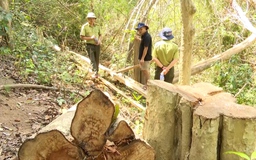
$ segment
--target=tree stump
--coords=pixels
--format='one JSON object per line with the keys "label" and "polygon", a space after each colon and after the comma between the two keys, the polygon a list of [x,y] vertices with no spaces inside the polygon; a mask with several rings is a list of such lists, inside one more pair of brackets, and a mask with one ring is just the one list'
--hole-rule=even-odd
{"label": "tree stump", "polygon": [[99,90],[93,90],[88,96],[81,101],[71,110],[65,114],[62,115],[47,126],[37,135],[34,138],[26,140],[19,149],[18,156],[18,160],[93,160],[139,160],[144,159],[151,160],[155,159],[155,150],[145,142],[139,139],[136,139],[134,133],[125,120],[112,121],[115,119],[115,107],[111,100],[103,93]]}
{"label": "tree stump", "polygon": [[227,154],[225,152],[230,151],[243,152],[249,155],[255,150],[256,142],[256,109],[250,106],[240,105],[235,103],[235,98],[230,94],[225,92],[220,88],[207,83],[199,83],[192,86],[182,86],[174,85],[157,80],[150,80],[148,84],[147,107],[145,117],[145,123],[143,133],[143,137],[156,151],[156,160],[203,160],[207,159],[212,160],[239,160],[238,156]]}

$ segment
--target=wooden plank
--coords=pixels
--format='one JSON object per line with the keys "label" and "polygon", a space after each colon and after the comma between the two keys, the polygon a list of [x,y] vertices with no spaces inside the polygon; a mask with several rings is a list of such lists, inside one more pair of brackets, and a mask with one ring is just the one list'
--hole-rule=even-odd
{"label": "wooden plank", "polygon": [[125,72],[138,67],[141,65],[138,64],[136,65],[130,66],[120,70],[116,71],[116,73],[118,73]]}

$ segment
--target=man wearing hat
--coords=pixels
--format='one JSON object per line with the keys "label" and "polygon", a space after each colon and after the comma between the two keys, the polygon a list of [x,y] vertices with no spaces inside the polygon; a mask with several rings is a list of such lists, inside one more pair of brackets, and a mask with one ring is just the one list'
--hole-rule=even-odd
{"label": "man wearing hat", "polygon": [[[141,41],[139,51],[139,58],[138,56],[140,63],[140,67],[142,71],[145,76],[146,80],[146,84],[150,76],[150,62],[152,59],[152,40],[151,36],[148,32],[149,27],[145,24],[143,23],[139,23],[136,29],[141,37],[141,38],[137,37],[134,37],[140,41]],[[148,85],[146,85],[142,88],[146,89],[147,88],[146,86]]]}
{"label": "man wearing hat", "polygon": [[100,48],[101,40],[101,32],[100,27],[96,25],[95,20],[96,22],[96,17],[94,13],[93,12],[89,12],[87,15],[87,20],[88,22],[84,24],[81,28],[80,34],[80,38],[86,42],[86,48],[89,58],[90,58],[93,70],[94,73],[93,78],[97,78],[98,77],[99,65]]}
{"label": "man wearing hat", "polygon": [[163,40],[158,42],[154,45],[153,56],[153,60],[156,64],[155,72],[155,76],[154,79],[160,79],[160,74],[163,73],[164,75],[164,81],[171,83],[173,82],[174,76],[174,66],[178,61],[179,56],[179,52],[177,44],[176,44],[171,41],[174,37],[170,28],[163,28],[159,35],[160,35],[161,39]]}

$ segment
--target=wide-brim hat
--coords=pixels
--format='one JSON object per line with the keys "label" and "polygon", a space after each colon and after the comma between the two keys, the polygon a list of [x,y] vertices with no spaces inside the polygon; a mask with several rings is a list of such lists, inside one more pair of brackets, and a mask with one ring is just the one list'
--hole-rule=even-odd
{"label": "wide-brim hat", "polygon": [[95,18],[96,20],[96,15],[92,12],[90,12],[88,13],[86,18]]}
{"label": "wide-brim hat", "polygon": [[159,36],[164,40],[170,40],[174,38],[173,33],[172,35],[172,30],[169,28],[163,28],[161,32],[160,31]]}
{"label": "wide-brim hat", "polygon": [[138,25],[136,29],[137,30],[138,30],[143,27],[147,27],[145,28],[148,29],[150,28],[144,23],[138,23]]}

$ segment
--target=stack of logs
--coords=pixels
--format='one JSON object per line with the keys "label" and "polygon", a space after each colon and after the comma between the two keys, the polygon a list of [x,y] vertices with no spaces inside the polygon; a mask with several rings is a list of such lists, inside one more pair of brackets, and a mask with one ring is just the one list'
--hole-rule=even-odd
{"label": "stack of logs", "polygon": [[[139,139],[136,139],[134,133],[127,123],[127,122],[123,120],[119,121],[115,119],[115,107],[112,101],[104,93],[99,90],[95,89],[88,96],[78,103],[76,109],[73,110],[59,117],[32,139],[26,140],[19,149],[18,156],[19,160],[88,160],[92,159],[97,160],[140,160],[144,159],[151,160],[155,160],[155,154],[154,149],[145,142]],[[69,130],[70,123],[71,125]]]}

